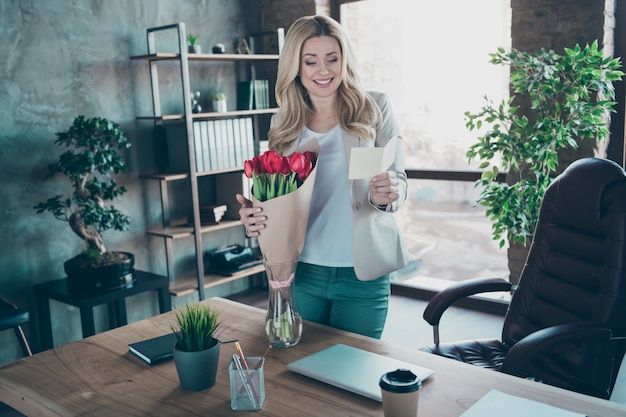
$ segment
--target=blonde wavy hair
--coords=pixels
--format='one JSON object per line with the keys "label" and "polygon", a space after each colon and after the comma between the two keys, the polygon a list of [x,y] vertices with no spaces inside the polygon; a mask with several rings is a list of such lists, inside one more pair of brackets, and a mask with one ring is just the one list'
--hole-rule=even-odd
{"label": "blonde wavy hair", "polygon": [[339,23],[326,16],[315,15],[300,18],[293,23],[287,33],[279,61],[275,92],[278,105],[282,116],[269,131],[268,135],[270,148],[282,153],[299,137],[312,110],[311,102],[299,76],[302,47],[305,41],[312,37],[329,36],[336,39],[341,49],[342,57],[342,79],[337,91],[335,112],[339,125],[345,131],[366,139],[375,139],[375,129],[381,119],[380,111],[362,85],[354,50],[348,37]]}

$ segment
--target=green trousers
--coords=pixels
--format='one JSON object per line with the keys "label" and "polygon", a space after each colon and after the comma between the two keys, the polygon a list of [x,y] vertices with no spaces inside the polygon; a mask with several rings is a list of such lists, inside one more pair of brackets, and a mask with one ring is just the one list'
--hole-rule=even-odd
{"label": "green trousers", "polygon": [[299,262],[296,271],[294,285],[298,307],[303,319],[312,321],[344,330],[380,339],[383,331],[388,311],[390,292],[390,283],[389,274],[371,281],[359,281],[352,267],[326,267]]}

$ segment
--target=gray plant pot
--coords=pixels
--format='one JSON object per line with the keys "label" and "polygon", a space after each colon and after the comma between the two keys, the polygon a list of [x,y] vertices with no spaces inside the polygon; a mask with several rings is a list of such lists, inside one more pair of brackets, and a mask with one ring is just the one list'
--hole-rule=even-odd
{"label": "gray plant pot", "polygon": [[195,391],[203,390],[211,387],[215,384],[219,360],[220,348],[220,344],[218,340],[214,346],[206,350],[194,352],[188,352],[179,350],[176,344],[173,350],[173,356],[181,387],[186,390]]}

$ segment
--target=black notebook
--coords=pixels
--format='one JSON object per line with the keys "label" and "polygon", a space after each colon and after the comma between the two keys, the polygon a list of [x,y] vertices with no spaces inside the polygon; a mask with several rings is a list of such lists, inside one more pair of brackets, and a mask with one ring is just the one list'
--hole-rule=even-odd
{"label": "black notebook", "polygon": [[134,354],[149,364],[153,364],[165,361],[173,357],[173,348],[176,343],[176,337],[174,333],[170,333],[165,335],[129,344],[129,350]]}

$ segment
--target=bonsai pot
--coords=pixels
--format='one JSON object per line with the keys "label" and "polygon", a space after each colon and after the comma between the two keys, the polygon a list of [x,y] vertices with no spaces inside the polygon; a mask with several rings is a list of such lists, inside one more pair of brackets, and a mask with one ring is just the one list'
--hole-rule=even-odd
{"label": "bonsai pot", "polygon": [[64,269],[67,276],[67,286],[69,292],[92,293],[102,292],[110,290],[131,287],[135,281],[134,274],[134,254],[126,252],[117,252],[115,253],[123,255],[118,262],[96,266],[90,264],[87,257],[82,254],[70,259],[64,263]]}

